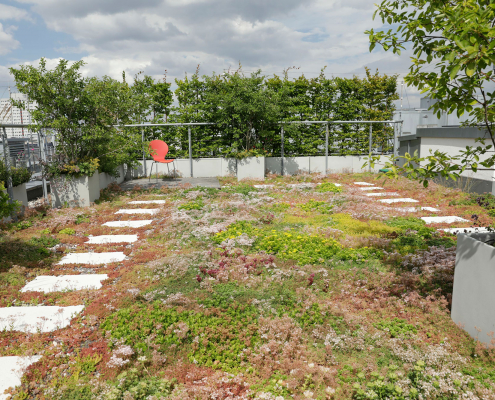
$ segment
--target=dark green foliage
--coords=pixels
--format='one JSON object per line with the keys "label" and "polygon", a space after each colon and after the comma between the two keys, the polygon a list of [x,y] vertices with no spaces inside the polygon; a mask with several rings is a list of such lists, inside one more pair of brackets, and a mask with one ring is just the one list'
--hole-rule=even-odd
{"label": "dark green foliage", "polygon": [[[28,168],[22,167],[11,167],[10,174],[12,180],[12,184],[14,187],[29,182],[32,174]],[[0,182],[3,182],[5,186],[7,183],[7,172],[4,161],[0,159]]]}
{"label": "dark green foliage", "polygon": [[35,237],[30,240],[33,244],[47,248],[50,248],[54,246],[60,242],[58,239],[51,236],[45,235],[44,235],[40,237]]}
{"label": "dark green foliage", "polygon": [[[398,98],[396,92],[396,76],[373,74],[366,70],[366,78],[327,78],[323,71],[318,77],[310,79],[303,76],[293,80],[289,79],[288,75],[267,77],[259,71],[246,76],[241,68],[226,75],[200,76],[198,71],[190,77],[186,76],[183,80],[176,80],[177,88],[175,92],[179,105],[169,120],[176,122],[213,122],[218,125],[192,128],[193,142],[193,157],[204,157],[221,156],[241,158],[262,155],[279,155],[281,151],[280,128],[279,121],[328,120],[390,120],[394,109],[393,101]],[[291,124],[284,126],[285,134],[284,146],[286,155],[324,155],[325,134],[320,125]],[[332,125],[329,146],[331,154],[360,154],[368,152],[368,127],[347,124],[342,126]],[[169,143],[173,157],[187,156],[188,135],[186,127],[162,129],[161,138]],[[373,127],[374,143],[387,151],[390,147],[389,140],[393,135],[393,129],[376,123]]]}

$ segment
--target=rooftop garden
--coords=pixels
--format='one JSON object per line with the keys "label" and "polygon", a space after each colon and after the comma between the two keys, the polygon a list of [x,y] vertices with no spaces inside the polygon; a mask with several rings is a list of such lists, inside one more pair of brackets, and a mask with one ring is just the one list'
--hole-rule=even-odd
{"label": "rooftop garden", "polygon": [[[23,221],[3,225],[0,234],[0,307],[85,305],[68,327],[48,333],[24,333],[7,328],[0,332],[0,356],[40,354],[42,358],[27,369],[20,386],[12,392],[14,399],[320,399],[430,399],[493,398],[495,391],[495,352],[479,343],[452,322],[450,315],[456,237],[439,229],[449,225],[426,225],[420,216],[455,215],[467,219],[456,227],[493,225],[493,197],[474,198],[457,190],[431,184],[427,189],[406,179],[375,181],[371,174],[326,176],[268,177],[263,188],[255,188],[260,182],[223,179],[221,189],[198,187],[123,191],[116,185],[105,191],[96,206],[83,209],[50,209],[42,205],[29,209]],[[92,273],[109,275],[99,290],[69,290],[50,292],[21,292],[21,287],[39,275],[69,275]],[[353,183],[358,181],[368,181],[442,211],[435,212],[381,203]],[[102,265],[56,264],[66,253],[121,251],[126,255],[126,261]],[[124,221],[145,219],[139,214],[113,214],[121,208],[158,209],[148,226],[113,228],[102,224],[118,219]],[[89,236],[137,233],[138,242],[88,245]],[[130,201],[161,200],[161,204],[130,205]]]}

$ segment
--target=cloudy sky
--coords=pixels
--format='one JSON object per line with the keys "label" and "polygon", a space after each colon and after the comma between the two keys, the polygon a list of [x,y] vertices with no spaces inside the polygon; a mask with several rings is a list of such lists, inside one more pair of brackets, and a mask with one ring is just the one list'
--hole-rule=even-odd
{"label": "cloudy sky", "polygon": [[[101,0],[0,0],[0,98],[8,86],[14,84],[7,68],[25,63],[36,64],[40,57],[46,57],[54,65],[59,58],[85,61],[84,74],[120,78],[123,70],[132,75],[140,71],[160,79],[166,70],[169,81],[195,71],[198,64],[202,73],[209,74],[213,71],[220,73],[241,63],[245,72],[261,69],[267,74],[281,74],[284,69],[292,66],[291,77],[302,73],[310,77],[318,74],[322,67],[327,66],[327,75],[351,76],[363,74],[365,66],[390,74],[406,74],[410,61],[408,54],[398,57],[379,49],[369,52],[367,36],[363,33],[366,29],[382,27],[379,20],[372,21],[375,0]],[[404,97],[404,107],[420,105],[414,89],[408,88]]]}

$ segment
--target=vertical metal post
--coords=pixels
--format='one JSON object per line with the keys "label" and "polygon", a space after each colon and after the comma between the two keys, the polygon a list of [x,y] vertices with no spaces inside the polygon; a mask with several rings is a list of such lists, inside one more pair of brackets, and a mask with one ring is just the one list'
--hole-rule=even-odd
{"label": "vertical metal post", "polygon": [[[42,162],[45,162],[46,160],[44,147],[45,143],[45,140],[43,140],[43,134],[40,130],[38,133],[38,140],[40,151],[40,158]],[[42,170],[42,179],[43,195],[46,200],[48,200],[47,185],[45,177]]]}
{"label": "vertical metal post", "polygon": [[369,126],[369,163],[369,167],[368,169],[370,173],[371,171],[371,164],[372,146],[372,124],[370,121]]}
{"label": "vertical metal post", "polygon": [[284,173],[284,128],[282,125],[281,130],[281,174],[283,177]]}
{"label": "vertical metal post", "polygon": [[189,153],[190,169],[190,173],[191,179],[193,176],[193,168],[192,149],[192,141],[191,126],[188,126],[188,131],[189,149]]}
{"label": "vertical metal post", "polygon": [[[143,165],[144,175],[146,178],[147,174],[146,155],[146,153],[144,149],[143,150]],[[144,129],[143,127],[141,128],[142,134],[142,146],[144,143]],[[150,170],[150,174],[151,176],[151,172]]]}
{"label": "vertical metal post", "polygon": [[5,164],[6,173],[7,181],[6,183],[7,187],[7,192],[9,196],[9,203],[12,204],[14,199],[13,193],[13,189],[11,172],[10,157],[10,153],[7,135],[5,126],[2,128],[3,136],[3,145]]}
{"label": "vertical metal post", "polygon": [[329,137],[329,124],[326,124],[326,128],[325,145],[325,175],[329,174],[328,173],[328,155]]}

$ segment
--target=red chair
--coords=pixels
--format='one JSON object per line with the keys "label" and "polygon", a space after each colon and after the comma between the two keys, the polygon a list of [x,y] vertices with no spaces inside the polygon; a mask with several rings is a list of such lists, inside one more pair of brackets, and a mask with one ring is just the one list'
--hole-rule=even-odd
{"label": "red chair", "polygon": [[[168,173],[169,171],[170,173],[168,164],[174,162],[174,159],[170,159],[166,160],[165,157],[168,152],[168,145],[164,142],[160,140],[154,140],[150,142],[149,147],[150,153],[154,160],[151,167],[150,172],[149,181],[151,180],[151,176],[153,165],[157,163],[163,163],[167,164]],[[156,166],[157,179],[158,181],[158,169]],[[175,176],[175,163],[174,165],[174,178]]]}

